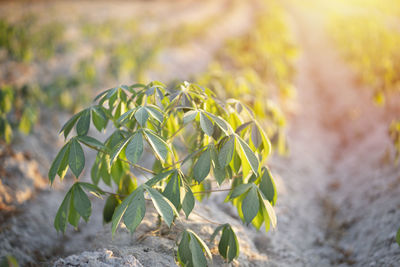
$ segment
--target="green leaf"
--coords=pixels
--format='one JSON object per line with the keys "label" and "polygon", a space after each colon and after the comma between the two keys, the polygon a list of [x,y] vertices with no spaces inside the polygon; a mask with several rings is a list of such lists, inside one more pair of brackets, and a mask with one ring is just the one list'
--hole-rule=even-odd
{"label": "green leaf", "polygon": [[178,251],[177,256],[179,263],[183,266],[193,266],[192,259],[192,254],[189,245],[190,240],[190,236],[188,232],[186,231],[184,231],[182,235],[182,237],[178,247]]}
{"label": "green leaf", "polygon": [[263,159],[266,159],[271,152],[271,145],[270,141],[261,127],[257,124],[258,129],[260,133],[262,141],[262,145],[263,149],[262,153]]}
{"label": "green leaf", "polygon": [[161,123],[163,122],[164,117],[161,111],[158,107],[152,105],[148,105],[147,107],[146,105],[146,109],[150,116],[154,118],[156,120]]}
{"label": "green leaf", "polygon": [[200,245],[195,238],[192,237],[189,242],[189,246],[192,256],[193,267],[202,267],[207,266],[207,261],[202,250]]}
{"label": "green leaf", "polygon": [[70,142],[69,157],[69,166],[74,175],[78,178],[80,175],[84,167],[85,163],[85,159],[83,150],[81,146],[77,141],[76,139],[72,139]]}
{"label": "green leaf", "polygon": [[168,201],[163,195],[156,190],[152,188],[147,186],[146,189],[150,196],[156,209],[161,216],[169,227],[171,226],[172,222],[173,222],[174,216],[173,204]]}
{"label": "green leaf", "polygon": [[67,172],[69,164],[69,160],[70,148],[69,143],[67,143],[68,147],[60,163],[57,173],[62,181],[63,177],[64,178]]}
{"label": "green leaf", "polygon": [[160,173],[155,176],[147,181],[148,182],[144,183],[150,187],[154,186],[156,184],[166,178],[172,173],[175,171],[173,170],[169,170],[171,171],[165,171],[167,172]]}
{"label": "green leaf", "polygon": [[[238,136],[236,136],[238,140],[240,146],[244,154],[247,161],[250,165],[254,173],[256,173],[258,172],[259,162],[255,154],[244,140]],[[243,162],[243,159],[242,160]]]}
{"label": "green leaf", "polygon": [[73,201],[74,207],[79,214],[86,222],[88,221],[91,214],[91,204],[89,199],[78,183],[76,183],[73,187]]}
{"label": "green leaf", "polygon": [[114,151],[113,152],[111,156],[110,166],[113,165],[113,164],[118,157],[121,152],[125,147],[131,140],[133,137],[133,135],[129,136],[123,140],[121,140],[117,146],[116,146]]}
{"label": "green leaf", "polygon": [[200,112],[200,124],[201,128],[205,134],[206,133],[208,136],[212,136],[214,130],[212,121],[202,112]]}
{"label": "green leaf", "polygon": [[263,167],[263,174],[262,174],[259,186],[260,190],[266,198],[267,200],[271,202],[272,205],[275,205],[276,203],[277,196],[276,187],[271,174],[268,168]]}
{"label": "green leaf", "polygon": [[101,195],[103,195],[106,193],[102,190],[96,185],[90,183],[82,182],[77,183],[84,189],[95,195],[97,197],[101,198],[100,194]]}
{"label": "green leaf", "polygon": [[201,154],[193,168],[193,175],[195,179],[198,183],[201,183],[208,175],[210,171],[211,163],[210,151],[207,149]]}
{"label": "green leaf", "polygon": [[103,221],[106,223],[112,222],[111,221],[116,208],[119,204],[119,202],[115,195],[111,195],[107,198],[103,211]]}
{"label": "green leaf", "polygon": [[181,185],[180,182],[180,178],[176,172],[171,176],[171,177],[164,190],[163,195],[169,200],[170,200],[173,205],[177,208],[179,207],[180,203],[180,189]]}
{"label": "green leaf", "polygon": [[400,228],[399,228],[396,235],[396,241],[400,247]]}
{"label": "green leaf", "polygon": [[261,192],[257,192],[259,193],[259,197],[262,210],[265,223],[266,231],[268,231],[270,227],[271,224],[274,229],[276,227],[277,221],[276,215],[274,210],[272,206],[269,201],[264,199],[261,194]]}
{"label": "green leaf", "polygon": [[257,148],[261,145],[262,141],[262,138],[259,130],[258,129],[257,125],[253,124],[251,132],[251,139],[255,147],[256,148]]}
{"label": "green leaf", "polygon": [[250,184],[240,184],[234,188],[231,193],[229,197],[229,199],[233,199],[239,197],[239,196],[244,194],[254,185]]}
{"label": "green leaf", "polygon": [[68,218],[70,202],[72,191],[73,190],[69,190],[66,195],[64,199],[57,212],[54,222],[54,226],[57,231],[62,231],[63,233],[65,232]]}
{"label": "green leaf", "polygon": [[146,123],[149,116],[149,115],[146,108],[144,107],[139,107],[134,114],[135,118],[139,124],[143,127],[144,127]]}
{"label": "green leaf", "polygon": [[191,111],[186,112],[183,117],[183,121],[185,125],[186,124],[194,120],[196,117],[198,113],[198,111],[193,110],[189,110]]}
{"label": "green leaf", "polygon": [[143,151],[143,138],[141,133],[137,132],[131,139],[126,148],[125,153],[127,160],[129,160],[131,163],[136,164],[140,159],[142,155]]}
{"label": "green leaf", "polygon": [[220,185],[224,182],[226,175],[225,168],[220,165],[222,164],[219,163],[217,151],[216,152],[215,146],[210,146],[209,148],[210,150],[213,167],[213,173],[214,177],[219,185]]}
{"label": "green leaf", "polygon": [[118,123],[122,123],[126,120],[131,118],[131,116],[136,109],[131,109],[129,110],[119,117],[117,121]]}
{"label": "green leaf", "polygon": [[235,131],[236,134],[239,134],[250,125],[254,122],[253,121],[249,121],[247,122],[242,124],[238,127],[237,128]]}
{"label": "green leaf", "polygon": [[196,239],[197,239],[197,240],[202,248],[206,253],[206,256],[210,258],[211,260],[212,258],[212,256],[211,252],[205,242],[194,232],[190,230],[188,230],[189,234]]}
{"label": "green leaf", "polygon": [[231,129],[230,125],[222,118],[211,113],[207,112],[205,113],[210,116],[219,127],[220,129],[224,131],[225,134],[228,134],[228,129]]}
{"label": "green leaf", "polygon": [[214,231],[210,238],[210,243],[212,243],[213,242],[215,238],[221,230],[222,230],[228,225],[230,224],[221,224],[223,225],[219,225]]}
{"label": "green leaf", "polygon": [[94,101],[96,101],[102,97],[106,94],[108,93],[113,89],[115,88],[111,88],[106,90],[105,90],[97,95],[94,99]]}
{"label": "green leaf", "polygon": [[67,157],[68,159],[69,143],[68,143],[63,146],[63,147],[59,152],[53,162],[48,173],[49,181],[50,179],[51,185],[54,181],[55,177],[59,170],[62,162],[65,157]]}
{"label": "green leaf", "polygon": [[153,149],[159,158],[163,161],[166,161],[169,149],[169,148],[166,142],[160,137],[156,135],[151,132],[146,130],[144,132],[150,145]]}
{"label": "green leaf", "polygon": [[219,152],[218,157],[219,163],[224,167],[226,167],[230,163],[232,159],[235,146],[235,138],[231,136],[228,139],[222,147]]}
{"label": "green leaf", "polygon": [[76,114],[69,120],[65,123],[60,131],[61,134],[63,131],[65,139],[67,138],[69,134],[76,122],[83,113],[83,111],[80,112]]}
{"label": "green leaf", "polygon": [[218,247],[218,250],[221,256],[225,258],[227,258],[230,235],[229,231],[226,230],[226,227],[224,227],[222,233]]}
{"label": "green leaf", "polygon": [[144,217],[146,209],[145,204],[144,193],[143,188],[139,188],[139,189],[135,191],[135,194],[127,208],[123,216],[124,223],[128,229],[132,232],[134,232],[139,224],[140,224]]}
{"label": "green leaf", "polygon": [[107,122],[107,117],[103,109],[105,109],[101,106],[96,106],[92,107],[92,120],[94,125],[98,131],[100,131],[106,128]]}
{"label": "green leaf", "polygon": [[193,209],[195,205],[195,199],[192,191],[190,187],[187,187],[186,190],[186,192],[182,202],[182,208],[186,216],[186,218],[188,218]]}
{"label": "green leaf", "polygon": [[88,147],[102,150],[106,150],[106,149],[103,143],[102,143],[96,139],[92,137],[85,135],[81,136],[78,136],[77,139],[82,143],[88,146]]}
{"label": "green leaf", "polygon": [[79,222],[80,218],[81,217],[77,211],[74,206],[74,193],[72,189],[72,191],[70,201],[69,211],[68,216],[68,222],[75,227],[76,230],[78,227]]}
{"label": "green leaf", "polygon": [[228,245],[227,247],[228,251],[227,256],[228,262],[230,262],[235,259],[239,256],[239,245],[236,234],[234,233],[233,229],[229,226],[230,227],[225,230],[228,231],[229,231],[229,236]]}
{"label": "green leaf", "polygon": [[242,210],[244,217],[246,223],[250,223],[254,218],[257,214],[259,209],[259,201],[257,191],[256,189],[253,185],[246,195],[242,203]]}
{"label": "green leaf", "polygon": [[87,109],[83,111],[81,116],[80,117],[76,126],[76,130],[78,135],[86,135],[88,132],[90,125],[90,111],[91,110]]}
{"label": "green leaf", "polygon": [[132,200],[136,193],[139,188],[138,188],[128,196],[122,202],[116,209],[112,217],[112,235],[113,237],[119,224],[123,216]]}

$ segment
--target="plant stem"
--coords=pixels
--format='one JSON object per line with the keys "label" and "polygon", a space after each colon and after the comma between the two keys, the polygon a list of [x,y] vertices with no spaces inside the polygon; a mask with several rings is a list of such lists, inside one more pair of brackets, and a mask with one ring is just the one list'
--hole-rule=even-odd
{"label": "plant stem", "polygon": [[203,194],[215,192],[221,192],[230,191],[231,189],[232,188],[228,188],[226,189],[218,189],[208,190],[193,192],[193,194]]}
{"label": "plant stem", "polygon": [[[119,159],[122,161],[127,163],[133,167],[137,168],[146,172],[150,173],[154,175],[157,173],[153,171],[137,164],[135,164],[118,156],[118,160]],[[99,152],[101,152],[109,155],[111,154],[106,151],[93,147],[90,147]]]}

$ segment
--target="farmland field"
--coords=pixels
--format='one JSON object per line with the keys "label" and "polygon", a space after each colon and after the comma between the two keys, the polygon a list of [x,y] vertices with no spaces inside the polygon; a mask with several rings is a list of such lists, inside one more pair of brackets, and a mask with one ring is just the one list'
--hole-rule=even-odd
{"label": "farmland field", "polygon": [[399,266],[400,260],[400,4],[397,0],[320,0],[316,1],[274,0],[207,0],[93,1],[0,1],[0,266]]}

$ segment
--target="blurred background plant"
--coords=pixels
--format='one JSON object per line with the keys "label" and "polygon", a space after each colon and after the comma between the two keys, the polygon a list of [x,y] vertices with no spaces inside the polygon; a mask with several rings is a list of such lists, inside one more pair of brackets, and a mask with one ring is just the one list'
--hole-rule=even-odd
{"label": "blurred background plant", "polygon": [[366,85],[373,90],[373,100],[376,105],[384,107],[392,122],[388,127],[388,131],[393,143],[395,162],[399,160],[400,148],[399,141],[400,129],[398,121],[400,117],[400,109],[398,104],[400,100],[400,14],[400,2],[393,0],[382,1],[374,0],[361,1],[359,0],[353,0],[349,1],[338,1],[346,5],[351,5],[355,11],[351,12],[344,12],[341,9],[333,10],[328,27],[334,41],[337,45],[342,55],[354,69],[359,78],[359,82]]}

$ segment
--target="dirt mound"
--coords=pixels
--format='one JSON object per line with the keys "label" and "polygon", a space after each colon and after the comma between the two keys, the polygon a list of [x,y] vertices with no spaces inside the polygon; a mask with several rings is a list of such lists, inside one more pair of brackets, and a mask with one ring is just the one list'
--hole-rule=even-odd
{"label": "dirt mound", "polygon": [[14,211],[17,207],[33,196],[38,189],[43,189],[47,184],[47,180],[40,174],[37,162],[30,157],[29,154],[25,153],[8,151],[4,149],[0,154],[0,177],[2,178],[0,181],[0,212],[0,220],[3,213],[6,212]]}

